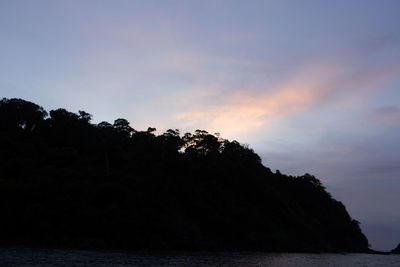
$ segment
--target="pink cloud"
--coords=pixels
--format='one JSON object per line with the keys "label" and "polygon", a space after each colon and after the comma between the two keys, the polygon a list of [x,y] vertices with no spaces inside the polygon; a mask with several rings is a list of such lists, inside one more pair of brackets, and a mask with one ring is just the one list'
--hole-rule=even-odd
{"label": "pink cloud", "polygon": [[232,135],[245,132],[253,131],[284,119],[295,114],[317,107],[322,109],[328,105],[341,105],[345,102],[353,105],[356,99],[364,97],[368,91],[379,88],[386,81],[400,74],[400,68],[390,68],[376,71],[364,72],[357,72],[345,65],[335,64],[309,64],[296,70],[288,81],[261,88],[255,88],[239,89],[228,95],[214,92],[214,96],[217,100],[215,105],[206,104],[202,105],[200,95],[195,95],[190,99],[184,99],[189,103],[196,103],[194,107],[186,105],[187,110],[178,114],[176,118],[186,127],[201,127],[213,131],[220,131],[224,134]]}
{"label": "pink cloud", "polygon": [[382,126],[393,126],[400,125],[400,107],[392,106],[388,106],[390,107],[382,107],[374,109],[369,115],[369,120],[373,122],[375,124]]}

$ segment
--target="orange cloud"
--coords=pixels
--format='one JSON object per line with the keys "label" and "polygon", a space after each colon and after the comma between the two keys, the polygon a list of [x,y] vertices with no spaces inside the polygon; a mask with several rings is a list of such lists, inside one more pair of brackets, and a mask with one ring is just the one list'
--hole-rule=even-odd
{"label": "orange cloud", "polygon": [[198,124],[215,131],[219,129],[225,132],[239,132],[246,131],[257,128],[268,122],[281,118],[286,115],[302,109],[315,100],[315,93],[305,88],[300,88],[283,88],[272,93],[257,94],[253,95],[240,93],[236,93],[226,100],[222,105],[208,108],[203,108],[202,110],[187,112],[178,115],[178,119],[185,122],[185,126],[189,126]]}
{"label": "orange cloud", "polygon": [[[298,70],[292,77],[290,81],[272,86],[261,91],[253,88],[245,90],[238,90],[228,96],[214,91],[214,97],[218,99],[217,104],[201,104],[201,96],[197,101],[197,106],[179,114],[175,117],[186,127],[200,127],[212,131],[221,131],[225,136],[254,131],[263,126],[268,125],[318,105],[322,108],[327,104],[336,104],[350,97],[360,98],[360,93],[376,88],[384,81],[400,73],[400,68],[390,69],[368,73],[356,73],[350,71],[344,66],[339,65],[333,66],[317,64],[312,64]],[[196,99],[186,100],[190,103],[196,102]]]}

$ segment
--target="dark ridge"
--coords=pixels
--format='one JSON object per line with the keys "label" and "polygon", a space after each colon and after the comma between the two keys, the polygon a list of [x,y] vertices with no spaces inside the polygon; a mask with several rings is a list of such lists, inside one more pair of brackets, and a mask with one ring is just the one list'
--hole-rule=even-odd
{"label": "dark ridge", "polygon": [[91,115],[83,111],[72,113],[64,109],[53,110],[48,113],[41,107],[25,100],[4,98],[0,102],[0,207],[1,211],[0,230],[0,245],[7,246],[72,247],[77,248],[199,250],[230,250],[342,252],[368,252],[368,241],[361,231],[358,222],[350,217],[342,203],[332,198],[318,179],[309,174],[294,177],[275,172],[262,165],[260,158],[253,150],[237,142],[222,139],[219,135],[200,130],[180,136],[179,130],[171,129],[160,135],[155,135],[155,129],[150,127],[145,131],[139,131],[132,128],[127,120],[120,118],[111,123],[91,124]]}
{"label": "dark ridge", "polygon": [[390,252],[392,254],[400,254],[400,244],[398,244],[397,247]]}

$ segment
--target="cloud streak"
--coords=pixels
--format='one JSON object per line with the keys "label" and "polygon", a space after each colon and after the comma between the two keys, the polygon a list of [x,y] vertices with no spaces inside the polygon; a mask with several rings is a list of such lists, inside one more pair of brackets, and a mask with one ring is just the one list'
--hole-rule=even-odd
{"label": "cloud streak", "polygon": [[[323,108],[328,105],[341,105],[348,103],[355,104],[357,98],[363,97],[366,92],[379,88],[381,84],[400,74],[400,67],[396,67],[384,69],[359,72],[349,69],[347,65],[309,64],[295,71],[287,81],[259,88],[240,88],[229,94],[221,93],[217,91],[210,94],[218,100],[215,105],[201,104],[201,96],[196,95],[198,105],[193,108],[188,107],[187,111],[182,112],[175,117],[187,127],[198,125],[214,131],[219,129],[224,133],[232,134],[257,130],[261,127],[273,122],[315,107]],[[196,103],[195,98],[188,101]],[[222,87],[215,86],[217,90]]]}
{"label": "cloud streak", "polygon": [[400,107],[394,106],[388,106],[386,107],[382,107],[374,109],[369,115],[369,119],[375,124],[379,125],[392,126],[400,126]]}

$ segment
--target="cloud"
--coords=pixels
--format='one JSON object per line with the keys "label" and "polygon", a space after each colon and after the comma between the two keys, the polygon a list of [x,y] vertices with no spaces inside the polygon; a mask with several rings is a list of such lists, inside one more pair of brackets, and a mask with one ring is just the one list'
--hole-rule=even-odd
{"label": "cloud", "polygon": [[[168,20],[163,20],[142,24],[131,24],[117,23],[106,29],[110,40],[117,40],[120,47],[108,53],[108,46],[102,47],[91,56],[85,73],[93,73],[98,81],[96,88],[102,88],[109,93],[116,93],[126,95],[125,99],[140,99],[140,103],[126,108],[132,114],[138,114],[138,106],[147,112],[142,111],[146,123],[156,123],[162,127],[171,125],[191,131],[200,127],[213,132],[217,131],[228,137],[259,131],[263,127],[271,127],[292,116],[316,108],[324,109],[328,107],[344,105],[357,105],[369,90],[377,88],[384,82],[400,73],[400,67],[365,64],[363,58],[371,58],[371,54],[381,56],[380,50],[388,46],[372,45],[366,52],[358,46],[346,54],[346,59],[341,55],[333,55],[326,51],[316,51],[312,59],[309,54],[302,53],[305,62],[300,62],[298,58],[291,62],[274,61],[272,56],[246,57],[240,51],[226,46],[226,50],[217,52],[188,39],[188,31],[184,26]],[[153,106],[163,107],[164,110],[161,121],[159,112],[154,111]],[[212,39],[211,41],[221,46],[230,42]],[[266,55],[272,51],[265,50]],[[265,58],[272,59],[269,63]],[[141,96],[131,96],[135,93]],[[362,51],[357,54],[356,49]],[[137,117],[131,116],[137,121]]]}
{"label": "cloud", "polygon": [[197,103],[193,106],[186,106],[187,110],[180,113],[175,117],[186,127],[198,126],[215,131],[219,130],[223,133],[234,134],[255,131],[261,127],[307,110],[318,107],[323,110],[326,106],[345,105],[356,105],[358,99],[362,98],[366,92],[378,88],[386,81],[400,74],[400,68],[392,67],[376,70],[365,70],[361,71],[345,64],[333,64],[314,63],[302,65],[289,76],[287,81],[266,85],[262,88],[249,87],[234,88],[221,92],[224,85],[214,86],[215,92],[206,88],[200,91],[208,91],[214,99],[214,105],[210,105],[209,97],[205,99],[201,95],[194,94],[190,99],[184,98],[188,103]]}
{"label": "cloud", "polygon": [[400,107],[394,106],[385,106],[387,107],[382,107],[376,108],[371,111],[369,115],[369,119],[374,123],[381,126],[400,126]]}
{"label": "cloud", "polygon": [[217,106],[203,107],[196,111],[185,112],[177,116],[178,119],[190,124],[198,124],[215,130],[220,129],[226,132],[235,132],[248,131],[252,129],[257,128],[263,125],[268,121],[274,120],[301,109],[307,106],[314,100],[315,96],[312,91],[305,88],[292,88],[283,88],[267,94],[259,94],[252,92],[237,92],[222,100],[222,104]]}

